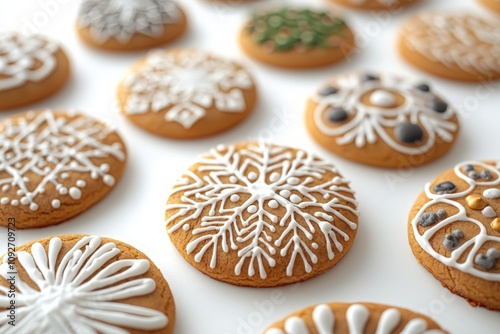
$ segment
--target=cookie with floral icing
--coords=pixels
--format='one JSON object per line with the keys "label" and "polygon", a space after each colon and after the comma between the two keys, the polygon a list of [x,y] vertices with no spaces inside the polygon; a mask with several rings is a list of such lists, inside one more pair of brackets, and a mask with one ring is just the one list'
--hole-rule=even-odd
{"label": "cookie with floral icing", "polygon": [[[123,141],[113,128],[91,117],[72,111],[58,111],[45,110],[37,112],[30,112],[9,118],[0,123],[0,216],[5,217],[16,217],[18,229],[27,228],[42,227],[59,223],[73,217],[86,210],[105,196],[119,180],[125,167],[126,151]],[[2,218],[0,225],[7,226],[7,220]]]}
{"label": "cookie with floral icing", "polygon": [[402,27],[399,39],[399,49],[402,56],[411,64],[425,71],[435,75],[450,79],[465,81],[473,81],[492,80],[500,78],[500,27],[500,21],[476,16],[469,14],[425,13],[416,15],[407,21]]}
{"label": "cookie with floral icing", "polygon": [[280,9],[255,13],[251,19],[245,24],[240,34],[239,41],[242,48],[248,55],[257,60],[270,65],[289,68],[307,68],[324,66],[339,62],[351,55],[355,48],[354,34],[342,19],[327,11],[319,11],[307,9],[299,9],[284,8]]}
{"label": "cookie with floral icing", "polygon": [[336,265],[350,249],[356,235],[358,219],[357,203],[347,181],[333,165],[303,150],[262,142],[249,142],[226,146],[221,145],[204,155],[186,171],[176,183],[167,202],[166,213],[167,230],[172,242],[185,259],[197,269],[215,279],[240,286],[263,287],[278,286],[302,281],[315,277]]}
{"label": "cookie with floral icing", "polygon": [[481,4],[495,12],[500,13],[500,0],[478,0]]}
{"label": "cookie with floral icing", "polygon": [[131,122],[148,131],[161,136],[184,139],[196,138],[215,134],[233,127],[248,117],[256,103],[256,87],[249,73],[240,65],[234,62],[200,50],[188,49],[165,50],[152,52],[134,66],[119,85],[117,94],[119,109]]}
{"label": "cookie with floral icing", "polygon": [[339,4],[357,9],[370,10],[388,10],[386,9],[392,10],[402,8],[412,4],[418,2],[418,0],[330,0]]}
{"label": "cookie with floral icing", "polygon": [[457,137],[459,126],[457,116],[452,106],[436,93],[431,85],[418,81],[411,80],[388,74],[358,73],[350,73],[337,76],[324,83],[308,101],[306,108],[306,125],[313,138],[325,148],[342,157],[361,163],[381,167],[396,168],[421,165],[442,156],[451,148]]}
{"label": "cookie with floral icing", "polygon": [[39,35],[23,35],[15,33],[0,33],[0,110],[10,109],[36,102],[57,92],[66,84],[70,76],[70,67],[69,60],[59,44]]}
{"label": "cookie with floral icing", "polygon": [[425,186],[425,190],[417,199],[410,213],[408,229],[410,245],[414,254],[422,265],[449,290],[467,299],[471,305],[484,307],[500,311],[500,162],[467,161],[457,164],[454,168],[443,173]]}
{"label": "cookie with floral icing", "polygon": [[[90,333],[167,334],[172,333],[175,321],[175,309],[174,300],[168,284],[160,271],[148,257],[133,247],[120,241],[95,236],[75,235],[61,235],[24,244],[6,254],[0,262],[0,305],[4,309],[14,302],[16,313],[12,319],[8,309],[0,312],[0,332],[5,334],[22,333],[40,334],[45,333]],[[15,283],[15,297],[9,291]]]}
{"label": "cookie with floral icing", "polygon": [[264,331],[264,334],[349,334],[356,333],[377,334],[405,333],[410,334],[444,334],[448,333],[429,317],[400,307],[362,302],[364,303],[333,303],[313,305],[292,314],[277,322]]}
{"label": "cookie with floral icing", "polygon": [[110,51],[125,51],[147,49],[173,41],[182,35],[187,27],[187,18],[182,9],[173,0],[127,0],[123,1],[109,0],[83,0],[78,15],[76,24],[78,36],[90,46]]}

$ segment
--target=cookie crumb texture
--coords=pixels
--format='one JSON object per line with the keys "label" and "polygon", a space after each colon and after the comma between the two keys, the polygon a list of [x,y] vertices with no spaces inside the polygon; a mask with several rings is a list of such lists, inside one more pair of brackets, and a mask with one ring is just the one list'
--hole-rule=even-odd
{"label": "cookie crumb texture", "polygon": [[84,0],[79,10],[76,26],[78,34],[83,41],[91,46],[110,51],[129,51],[147,49],[171,42],[181,36],[187,28],[187,18],[184,12],[173,0],[128,0],[124,1],[108,0]]}
{"label": "cookie crumb texture", "polygon": [[325,148],[342,157],[361,163],[380,167],[397,168],[405,168],[418,166],[438,158],[450,150],[456,140],[459,128],[456,112],[445,100],[435,93],[433,87],[423,82],[416,82],[388,74],[358,73],[349,73],[335,77],[323,84],[307,102],[305,119],[307,128],[312,137]]}
{"label": "cookie crumb texture", "polygon": [[413,4],[418,2],[418,0],[329,0],[331,1],[345,6],[350,7],[357,9],[370,10],[396,10]]}
{"label": "cookie crumb texture", "polygon": [[197,269],[215,279],[237,285],[257,287],[272,287],[303,281],[316,276],[331,268],[342,259],[349,250],[355,238],[358,220],[357,203],[354,198],[354,193],[348,186],[348,181],[341,176],[333,165],[301,150],[260,142],[250,142],[218,147],[202,157],[177,181],[168,200],[166,212],[167,231],[173,243],[185,259]]}
{"label": "cookie crumb texture", "polygon": [[23,35],[15,33],[0,33],[0,110],[6,110],[30,104],[55,94],[68,82],[70,75],[70,66],[69,61],[65,53],[57,43],[39,35]]}
{"label": "cookie crumb texture", "polygon": [[459,164],[439,176],[433,181],[426,185],[425,190],[418,198],[411,211],[408,229],[410,245],[414,254],[423,266],[450,291],[467,299],[471,305],[484,307],[494,310],[500,310],[500,227],[498,215],[500,211],[500,162],[467,161]]}
{"label": "cookie crumb texture", "polygon": [[[0,123],[0,213],[2,217],[16,217],[16,227],[21,229],[47,226],[60,223],[81,213],[103,198],[118,182],[124,170],[126,159],[125,145],[113,128],[90,117],[71,111],[59,111],[45,110],[36,112],[29,112],[7,119]],[[0,224],[6,226],[8,220],[2,220]]]}
{"label": "cookie crumb texture", "polygon": [[173,297],[168,284],[157,267],[141,252],[129,245],[116,240],[96,236],[74,235],[61,235],[24,244],[16,248],[16,258],[11,265],[6,254],[0,264],[0,302],[3,308],[12,300],[8,295],[13,264],[17,270],[15,277],[16,293],[16,317],[15,328],[6,322],[10,320],[6,315],[0,321],[0,333],[30,333],[34,334],[51,333],[75,334],[84,332],[88,333],[171,334],[175,323],[175,307]]}
{"label": "cookie crumb texture", "polygon": [[318,67],[336,63],[349,57],[355,49],[354,34],[342,19],[333,15],[327,11],[316,11],[308,9],[295,9],[283,8],[278,10],[255,13],[241,31],[239,41],[242,48],[248,55],[257,60],[270,65],[289,68],[303,68]]}
{"label": "cookie crumb texture", "polygon": [[171,138],[188,139],[213,135],[233,127],[248,117],[254,108],[257,98],[256,86],[249,73],[239,64],[200,50],[188,49],[173,49],[166,51],[153,51],[132,68],[118,87],[117,97],[120,110],[130,121],[142,128],[157,135]]}

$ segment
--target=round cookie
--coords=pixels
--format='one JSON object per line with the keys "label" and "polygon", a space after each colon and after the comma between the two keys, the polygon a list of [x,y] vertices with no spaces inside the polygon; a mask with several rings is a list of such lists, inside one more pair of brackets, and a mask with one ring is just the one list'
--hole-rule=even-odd
{"label": "round cookie", "polygon": [[174,245],[186,260],[197,269],[215,279],[240,286],[261,287],[273,287],[303,281],[314,277],[331,268],[342,259],[349,250],[355,238],[358,219],[357,203],[354,198],[354,193],[348,186],[348,181],[341,176],[333,165],[302,150],[261,142],[248,142],[226,146],[221,145],[202,157],[188,169],[175,185],[167,202],[166,215],[167,230]]}
{"label": "round cookie", "polygon": [[450,291],[467,299],[472,306],[480,306],[499,311],[500,307],[500,218],[497,217],[500,212],[500,162],[467,161],[458,164],[452,169],[445,172],[425,186],[425,190],[417,199],[410,213],[408,229],[410,245],[415,256],[424,267]]}
{"label": "round cookie", "polygon": [[[0,217],[16,217],[17,229],[41,227],[60,223],[81,213],[103,198],[113,187],[120,178],[125,167],[126,155],[125,145],[118,134],[109,126],[88,116],[72,111],[57,111],[46,110],[38,112],[30,112],[7,119],[0,123]],[[7,219],[1,219],[0,225],[7,226]]]}
{"label": "round cookie", "polygon": [[448,103],[435,93],[429,84],[417,82],[386,74],[349,73],[332,78],[322,86],[307,102],[305,119],[307,128],[314,139],[325,148],[338,155],[347,159],[361,163],[380,167],[397,168],[404,166],[416,166],[426,163],[443,155],[451,148],[457,137],[459,125],[456,113]]}
{"label": "round cookie", "polygon": [[257,60],[270,65],[289,68],[307,68],[318,67],[333,64],[345,59],[353,52],[355,47],[354,34],[341,18],[336,17],[327,11],[318,11],[307,9],[295,9],[283,8],[280,9],[256,13],[245,25],[241,31],[239,41],[242,48],[248,55]]}
{"label": "round cookie", "polygon": [[467,14],[424,13],[416,15],[406,22],[401,30],[398,44],[401,55],[411,64],[429,73],[449,79],[465,81],[487,81],[500,78],[500,40],[495,33],[500,30],[500,22]]}
{"label": "round cookie", "polygon": [[[174,300],[168,284],[160,271],[148,257],[128,244],[112,239],[74,234],[51,237],[21,245],[4,256],[0,266],[0,302],[3,308],[14,302],[16,313],[12,320],[8,309],[1,312],[0,332],[7,334],[14,333],[96,333],[171,334],[175,323],[175,309]],[[15,284],[15,298],[10,291]],[[11,320],[15,326],[8,324]]]}
{"label": "round cookie", "polygon": [[82,40],[90,46],[110,51],[129,51],[147,49],[171,42],[181,36],[187,28],[187,18],[182,9],[173,0],[129,0],[125,1],[105,0],[83,0],[78,15],[76,25],[78,34]]}
{"label": "round cookie", "polygon": [[57,43],[39,35],[23,35],[15,33],[0,33],[0,110],[10,109],[36,102],[53,94],[61,89],[68,82],[70,75],[70,66],[69,61],[65,53]]}
{"label": "round cookie", "polygon": [[331,0],[331,1],[339,4],[357,9],[368,10],[383,10],[388,9],[392,10],[402,8],[415,3],[419,0]]}
{"label": "round cookie", "polygon": [[498,13],[500,13],[500,0],[478,0],[481,4],[489,9]]}
{"label": "round cookie", "polygon": [[270,326],[263,334],[353,334],[353,333],[376,334],[406,333],[410,334],[447,334],[442,328],[429,317],[403,308],[379,304],[369,303],[331,303],[314,305],[292,314]]}
{"label": "round cookie", "polygon": [[256,104],[257,94],[255,85],[250,75],[243,67],[236,63],[203,51],[191,49],[176,49],[172,50],[152,52],[135,65],[120,84],[117,93],[119,109],[133,123],[146,130],[160,136],[183,139],[197,138],[215,134],[233,127],[248,117]]}

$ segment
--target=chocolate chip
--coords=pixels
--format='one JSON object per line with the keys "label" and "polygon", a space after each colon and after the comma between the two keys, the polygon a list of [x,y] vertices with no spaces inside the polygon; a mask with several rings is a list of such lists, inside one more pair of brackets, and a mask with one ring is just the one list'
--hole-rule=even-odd
{"label": "chocolate chip", "polygon": [[328,87],[324,87],[318,91],[319,95],[324,96],[333,95],[337,93],[338,93],[338,89],[332,86],[326,86]]}
{"label": "chocolate chip", "polygon": [[464,166],[464,170],[465,172],[469,172],[474,170],[474,166],[469,164]]}
{"label": "chocolate chip", "polygon": [[417,89],[423,92],[430,92],[430,90],[431,90],[429,85],[427,84],[421,84],[416,86]]}
{"label": "chocolate chip", "polygon": [[335,123],[339,123],[344,121],[348,118],[348,114],[344,108],[340,107],[331,107],[327,112],[327,117],[329,121]]}
{"label": "chocolate chip", "polygon": [[452,193],[456,190],[456,185],[450,181],[445,181],[436,185],[433,189],[434,192],[439,194],[443,194]]}
{"label": "chocolate chip", "polygon": [[468,177],[473,179],[475,180],[480,178],[480,174],[477,171],[473,170],[468,173]]}
{"label": "chocolate chip", "polygon": [[483,170],[480,174],[481,178],[486,181],[491,179],[492,177],[491,172],[487,170]]}
{"label": "chocolate chip", "polygon": [[379,77],[371,74],[366,74],[365,76],[364,74],[363,80],[366,81],[375,81],[379,80]]}
{"label": "chocolate chip", "polygon": [[413,123],[405,122],[399,124],[395,129],[395,134],[398,139],[402,142],[407,143],[414,143],[420,141],[424,137],[424,133],[422,129],[419,125]]}
{"label": "chocolate chip", "polygon": [[443,113],[447,111],[448,107],[448,104],[440,99],[436,98],[435,98],[432,103],[432,104],[431,108],[435,111],[439,113]]}

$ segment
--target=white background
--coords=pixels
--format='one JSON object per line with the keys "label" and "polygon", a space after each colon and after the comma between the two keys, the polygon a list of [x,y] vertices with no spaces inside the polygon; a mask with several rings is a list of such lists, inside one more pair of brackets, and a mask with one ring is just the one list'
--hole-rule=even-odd
{"label": "white background", "polygon": [[[429,314],[452,333],[494,334],[499,332],[500,314],[481,308],[472,308],[461,298],[450,294],[416,261],[408,245],[406,232],[408,211],[427,181],[462,160],[499,158],[498,145],[500,137],[500,82],[487,85],[457,83],[429,76],[405,64],[396,52],[394,42],[399,25],[410,15],[418,11],[440,10],[477,12],[482,15],[492,15],[473,0],[453,0],[427,1],[397,14],[380,16],[374,14],[345,10],[323,1],[291,1],[286,3],[313,4],[339,10],[358,34],[362,46],[350,62],[317,70],[290,71],[271,68],[254,62],[241,53],[236,42],[238,31],[252,5],[234,6],[194,0],[181,2],[190,19],[188,34],[173,45],[198,47],[236,58],[245,64],[254,75],[259,86],[260,98],[254,114],[241,126],[215,137],[193,141],[178,141],[159,138],[144,132],[129,123],[114,110],[114,96],[116,85],[126,71],[143,53],[115,54],[90,49],[78,40],[73,27],[79,1],[61,0],[32,0],[10,1],[0,1],[0,31],[11,30],[38,31],[62,42],[72,61],[73,78],[64,90],[54,97],[37,104],[32,108],[75,108],[115,123],[128,145],[129,161],[123,178],[114,191],[98,205],[77,217],[58,226],[17,232],[17,243],[64,233],[87,233],[111,237],[130,243],[147,254],[161,268],[173,291],[177,305],[176,334],[240,334],[261,333],[268,325],[290,313],[311,304],[333,301],[369,301],[398,305]],[[351,251],[336,267],[317,278],[299,285],[273,289],[241,288],[218,282],[200,273],[185,261],[171,244],[164,228],[163,215],[167,194],[174,181],[199,153],[205,152],[217,144],[241,141],[259,136],[306,149],[332,160],[352,183],[360,203],[361,216],[358,235]],[[450,100],[460,112],[463,127],[455,146],[450,153],[437,161],[416,169],[388,170],[367,167],[341,159],[320,148],[308,135],[303,123],[304,100],[328,77],[352,70],[387,71],[416,78],[428,79],[435,89]],[[6,229],[1,230],[0,246],[4,248]],[[1,114],[2,119],[16,113],[21,109]]]}

